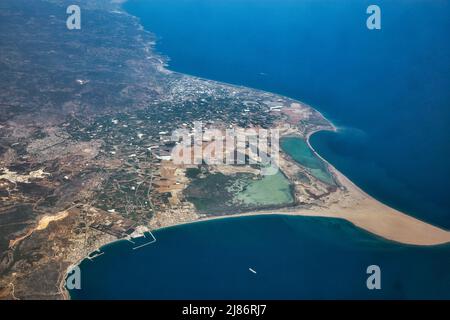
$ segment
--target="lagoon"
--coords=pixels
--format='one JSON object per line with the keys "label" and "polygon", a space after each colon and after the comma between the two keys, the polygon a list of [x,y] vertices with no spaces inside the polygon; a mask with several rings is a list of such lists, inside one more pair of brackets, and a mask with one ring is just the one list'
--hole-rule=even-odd
{"label": "lagoon", "polygon": [[245,205],[250,206],[256,206],[260,207],[267,206],[287,206],[292,204],[294,200],[289,182],[289,181],[279,170],[276,174],[263,176],[260,179],[251,181],[245,188],[244,190],[236,195],[236,200],[241,202]]}
{"label": "lagoon", "polygon": [[327,183],[332,185],[335,184],[334,180],[325,163],[314,154],[305,140],[299,137],[284,137],[280,139],[280,145],[284,152],[285,152],[297,162],[303,166],[314,176],[320,180]]}

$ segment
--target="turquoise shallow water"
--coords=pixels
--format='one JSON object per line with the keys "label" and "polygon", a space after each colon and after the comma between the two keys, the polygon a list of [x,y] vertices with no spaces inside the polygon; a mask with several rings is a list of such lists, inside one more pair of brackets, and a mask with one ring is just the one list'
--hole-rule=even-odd
{"label": "turquoise shallow water", "polygon": [[317,178],[325,182],[331,184],[335,184],[332,176],[328,170],[326,164],[322,160],[317,157],[309,147],[306,141],[298,137],[283,137],[280,142],[281,148],[296,161],[301,164],[305,167]]}
{"label": "turquoise shallow water", "polygon": [[[450,298],[450,246],[418,247],[404,246],[383,240],[365,232],[342,220],[334,219],[282,216],[271,215],[214,220],[159,230],[155,232],[157,242],[141,249],[132,250],[130,242],[122,241],[109,245],[103,249],[106,253],[92,261],[86,260],[81,263],[82,289],[70,292],[72,299],[288,299],[342,299],[346,298],[367,299],[392,298]],[[366,267],[373,264],[380,265],[382,290],[376,291],[368,290],[366,286]],[[250,273],[249,267],[254,269],[258,274]]]}

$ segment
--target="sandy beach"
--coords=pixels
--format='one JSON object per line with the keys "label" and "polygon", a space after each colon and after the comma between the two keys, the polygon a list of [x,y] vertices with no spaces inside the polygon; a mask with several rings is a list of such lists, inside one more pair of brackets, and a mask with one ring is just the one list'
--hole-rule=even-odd
{"label": "sandy beach", "polygon": [[[259,211],[223,216],[203,218],[197,221],[203,221],[215,219],[223,219],[237,217],[241,216],[268,215],[278,214],[283,215],[290,215],[337,218],[346,220],[358,227],[383,238],[403,244],[427,246],[450,243],[450,232],[439,228],[389,207],[370,197],[362,195],[364,197],[352,205],[334,205],[327,208],[298,210],[282,209],[274,211]],[[195,221],[185,223],[195,223]]]}
{"label": "sandy beach", "polygon": [[349,196],[345,200],[332,205],[328,208],[324,208],[317,210],[294,211],[290,214],[342,218],[365,230],[384,238],[404,244],[419,245],[436,245],[450,242],[450,232],[439,228],[394,209],[376,200],[364,192],[355,185],[347,178],[333,167],[330,168],[341,184],[347,188]]}
{"label": "sandy beach", "polygon": [[[185,219],[176,219],[176,214],[171,218],[160,216],[156,219],[161,222],[155,229],[216,219],[223,219],[243,216],[266,215],[273,215],[273,214],[336,218],[343,219],[366,231],[388,240],[403,244],[427,246],[450,243],[450,232],[430,224],[386,205],[369,195],[357,186],[353,182],[317,153],[311,145],[309,139],[314,133],[324,130],[323,128],[311,131],[306,134],[306,142],[315,155],[321,159],[327,166],[329,171],[334,177],[340,187],[337,191],[331,193],[322,205],[302,206],[260,210],[240,213],[232,212],[218,216],[190,216]],[[281,156],[279,162],[280,169],[287,175],[292,174],[291,167],[295,161],[289,157]],[[301,137],[301,133],[296,130],[285,130],[281,136],[297,136]],[[337,131],[337,128],[330,123],[330,129],[325,130]]]}
{"label": "sandy beach", "polygon": [[339,184],[346,189],[345,193],[338,193],[329,206],[325,207],[315,207],[308,209],[289,208],[266,211],[257,211],[238,214],[231,214],[227,216],[209,217],[201,219],[200,221],[242,216],[270,214],[276,214],[338,218],[346,220],[358,227],[383,238],[403,244],[429,246],[450,243],[450,231],[445,230],[401,212],[384,204],[370,196],[358,187],[345,176],[319,155],[312,147],[309,142],[309,137],[315,132],[311,132],[308,136],[307,140],[310,147],[328,166],[329,171],[334,175]]}

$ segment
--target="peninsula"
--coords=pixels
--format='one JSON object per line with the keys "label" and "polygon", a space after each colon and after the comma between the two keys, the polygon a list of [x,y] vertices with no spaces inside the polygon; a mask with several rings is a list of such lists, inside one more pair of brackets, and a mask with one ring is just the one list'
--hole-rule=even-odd
{"label": "peninsula", "polygon": [[[118,0],[78,0],[83,10],[83,28],[78,31],[68,30],[65,23],[67,6],[72,3],[65,0],[4,0],[0,5],[0,52],[0,186],[0,299],[67,299],[63,283],[68,267],[78,263],[103,245],[119,239],[131,239],[158,228],[203,220],[242,215],[278,214],[328,217],[344,219],[369,232],[396,242],[414,245],[435,245],[450,242],[450,233],[385,205],[368,195],[317,154],[309,144],[309,137],[319,130],[337,130],[322,114],[306,104],[280,95],[176,73],[167,68],[167,58],[154,52],[155,36],[142,28],[137,18],[123,11]],[[266,176],[262,165],[177,164],[170,155],[175,145],[171,134],[180,128],[191,132],[197,120],[220,132],[230,129],[279,130],[281,139],[294,139],[303,152],[299,155],[280,144],[279,174]]]}

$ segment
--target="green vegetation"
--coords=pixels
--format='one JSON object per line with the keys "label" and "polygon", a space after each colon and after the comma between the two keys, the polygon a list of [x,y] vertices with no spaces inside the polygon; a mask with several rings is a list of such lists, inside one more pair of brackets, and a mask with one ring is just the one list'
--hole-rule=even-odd
{"label": "green vegetation", "polygon": [[189,168],[187,169],[186,170],[186,177],[190,179],[194,179],[195,178],[201,173],[201,169],[197,168]]}
{"label": "green vegetation", "polygon": [[[208,214],[233,213],[244,211],[285,206],[293,203],[294,201],[289,181],[280,171],[274,175],[260,177],[247,173],[240,173],[228,176],[221,173],[206,174],[206,176],[200,177],[197,172],[190,185],[186,188],[185,193],[187,200],[193,203],[197,209],[202,213]],[[195,171],[191,171],[188,175],[194,175]]]}
{"label": "green vegetation", "polygon": [[192,183],[186,188],[185,193],[187,200],[191,202],[195,205],[196,209],[203,213],[210,214],[215,214],[219,212],[223,212],[227,208],[226,203],[232,199],[232,193],[226,191],[224,186],[232,183],[233,178],[219,173],[209,174],[204,178],[194,178]]}

